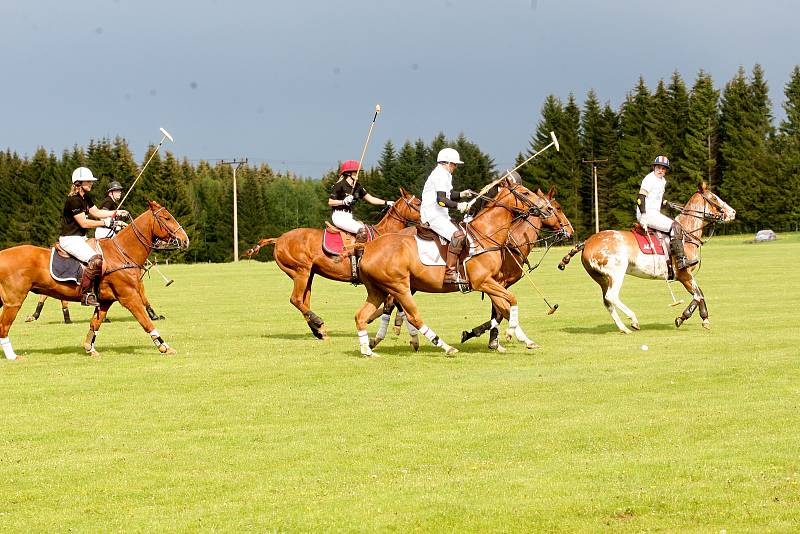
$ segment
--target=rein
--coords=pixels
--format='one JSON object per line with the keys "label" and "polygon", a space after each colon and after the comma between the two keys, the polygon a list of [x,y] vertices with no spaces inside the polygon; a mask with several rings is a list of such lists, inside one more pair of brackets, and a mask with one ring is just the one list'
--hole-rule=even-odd
{"label": "rein", "polygon": [[[152,213],[152,226],[158,223],[160,229],[165,230],[169,235],[167,242],[160,238],[154,238],[156,233],[151,231],[151,237],[149,241],[144,232],[136,225],[136,221],[129,215],[131,221],[128,226],[132,228],[133,233],[139,242],[147,250],[146,259],[153,250],[176,250],[180,248],[180,240],[177,236],[177,232],[183,230],[183,226],[179,224],[177,230],[170,230],[157,214],[166,208],[162,207]],[[137,263],[121,246],[118,239],[111,238],[110,240],[126,262],[116,267],[107,270],[106,274],[125,269],[132,268],[144,269],[144,264]]]}

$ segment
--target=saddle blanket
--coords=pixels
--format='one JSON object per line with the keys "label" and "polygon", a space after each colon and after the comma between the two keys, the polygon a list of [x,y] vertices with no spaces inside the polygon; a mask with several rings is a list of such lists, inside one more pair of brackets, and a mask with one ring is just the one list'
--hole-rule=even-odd
{"label": "saddle blanket", "polygon": [[[431,240],[423,240],[415,235],[418,253],[422,264],[428,266],[446,266],[446,260],[441,256],[437,244]],[[468,241],[470,248],[469,256],[464,260],[464,263],[477,253],[476,252],[472,238],[468,236]],[[442,244],[448,243],[442,237],[436,236]]]}
{"label": "saddle blanket", "polygon": [[649,234],[653,244],[654,250],[651,246],[646,235],[635,231],[633,233],[636,239],[640,249],[643,254],[651,254],[664,255],[665,253],[658,235],[650,229]]}
{"label": "saddle blanket", "polygon": [[83,270],[83,266],[80,261],[73,257],[65,258],[61,256],[56,252],[55,248],[51,248],[50,273],[53,279],[60,282],[74,282],[79,283]]}
{"label": "saddle blanket", "polygon": [[[327,227],[324,231],[322,245],[324,251],[329,254],[336,255],[341,255],[344,250],[344,244],[342,236],[343,231],[330,231]],[[374,228],[367,226],[368,230],[367,235],[368,233],[367,241],[369,242],[375,238]]]}

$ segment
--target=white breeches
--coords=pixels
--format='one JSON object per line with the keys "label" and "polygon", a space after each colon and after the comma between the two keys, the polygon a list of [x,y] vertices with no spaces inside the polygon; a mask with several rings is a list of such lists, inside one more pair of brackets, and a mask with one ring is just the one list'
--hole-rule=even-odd
{"label": "white breeches", "polygon": [[646,218],[647,227],[664,232],[670,232],[672,226],[673,220],[660,212],[652,211],[648,211],[643,215],[637,211],[637,219],[640,224],[644,224]]}
{"label": "white breeches", "polygon": [[94,256],[100,253],[88,245],[86,236],[61,236],[59,239],[59,243],[62,248],[70,254],[79,260],[86,263]]}
{"label": "white breeches", "polygon": [[331,217],[333,224],[337,227],[346,231],[354,234],[364,227],[364,224],[354,219],[352,213],[344,210],[334,210]]}
{"label": "white breeches", "polygon": [[95,229],[95,239],[112,238],[115,234],[113,229],[102,227],[100,227]]}
{"label": "white breeches", "polygon": [[458,229],[448,217],[440,216],[441,217],[436,217],[428,221],[428,225],[439,235],[449,241],[451,240],[453,235]]}

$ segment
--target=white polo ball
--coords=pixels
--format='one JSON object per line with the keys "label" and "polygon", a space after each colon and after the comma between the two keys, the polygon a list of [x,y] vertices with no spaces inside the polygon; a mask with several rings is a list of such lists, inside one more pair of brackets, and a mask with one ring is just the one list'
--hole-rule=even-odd
{"label": "white polo ball", "polygon": [[644,344],[642,345],[641,346],[641,350],[645,351],[649,350],[649,349],[648,345]]}

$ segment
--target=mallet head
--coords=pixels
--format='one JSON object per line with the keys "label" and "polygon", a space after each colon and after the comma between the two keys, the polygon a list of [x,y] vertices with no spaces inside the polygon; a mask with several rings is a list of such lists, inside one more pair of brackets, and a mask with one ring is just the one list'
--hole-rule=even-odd
{"label": "mallet head", "polygon": [[556,304],[552,306],[548,312],[548,315],[553,315],[557,310],[559,306],[559,304]]}
{"label": "mallet head", "polygon": [[168,132],[163,128],[159,128],[162,134],[172,142],[174,142],[174,140],[170,133]]}
{"label": "mallet head", "polygon": [[558,141],[554,132],[552,130],[550,133],[550,136],[554,145],[555,145],[556,150],[560,152],[560,145]]}
{"label": "mallet head", "polygon": [[376,104],[375,108],[375,112],[378,113],[382,112],[381,111],[381,107],[380,104]]}

